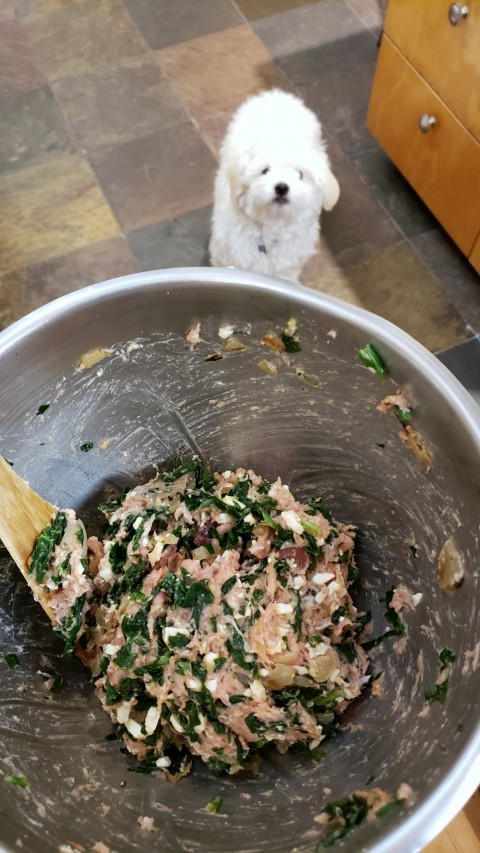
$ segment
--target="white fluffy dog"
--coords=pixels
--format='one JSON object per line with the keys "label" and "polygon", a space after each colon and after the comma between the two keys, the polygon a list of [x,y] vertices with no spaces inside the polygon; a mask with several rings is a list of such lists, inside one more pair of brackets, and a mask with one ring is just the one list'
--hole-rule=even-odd
{"label": "white fluffy dog", "polygon": [[230,266],[270,274],[297,281],[305,263],[315,250],[319,234],[321,209],[331,210],[339,198],[339,185],[331,170],[317,117],[295,96],[276,89],[248,99],[239,109],[231,121],[220,152],[220,163],[215,183],[213,216],[210,251],[212,266]]}

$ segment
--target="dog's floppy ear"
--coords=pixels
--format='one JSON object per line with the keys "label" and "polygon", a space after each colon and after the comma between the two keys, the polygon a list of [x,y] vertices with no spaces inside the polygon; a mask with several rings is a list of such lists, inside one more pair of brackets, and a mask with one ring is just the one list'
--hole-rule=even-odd
{"label": "dog's floppy ear", "polygon": [[338,201],[340,193],[340,189],[339,184],[329,166],[328,166],[325,172],[324,179],[322,182],[324,191],[323,200],[323,208],[328,211],[332,209]]}

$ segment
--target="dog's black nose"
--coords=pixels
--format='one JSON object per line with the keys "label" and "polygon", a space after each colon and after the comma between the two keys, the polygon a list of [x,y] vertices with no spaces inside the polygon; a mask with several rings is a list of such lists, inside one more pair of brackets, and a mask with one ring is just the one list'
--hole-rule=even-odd
{"label": "dog's black nose", "polygon": [[289,191],[289,186],[285,183],[277,183],[274,188],[277,196],[282,197],[287,195]]}

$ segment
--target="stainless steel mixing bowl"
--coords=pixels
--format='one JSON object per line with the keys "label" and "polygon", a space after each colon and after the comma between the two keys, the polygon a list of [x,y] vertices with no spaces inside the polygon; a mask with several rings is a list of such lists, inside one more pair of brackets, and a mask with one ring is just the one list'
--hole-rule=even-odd
{"label": "stainless steel mixing bowl", "polygon": [[[348,725],[327,743],[325,759],[316,766],[301,748],[285,756],[267,755],[257,776],[216,777],[201,765],[175,787],[154,776],[135,773],[135,760],[120,753],[118,742],[104,740],[112,728],[94,696],[87,672],[78,661],[59,657],[61,646],[4,550],[0,570],[0,649],[19,654],[20,666],[10,671],[0,657],[0,772],[28,777],[25,790],[0,780],[0,846],[5,850],[54,851],[69,843],[89,852],[97,841],[116,851],[270,851],[312,851],[321,829],[313,820],[326,802],[372,783],[393,794],[403,781],[414,788],[414,802],[388,817],[365,824],[345,839],[342,850],[417,851],[462,807],[479,778],[478,585],[480,450],[480,412],[453,377],[428,352],[395,327],[380,318],[307,289],[237,271],[190,269],[133,275],[75,292],[34,312],[0,334],[1,396],[0,450],[48,501],[75,508],[93,532],[101,519],[94,507],[110,492],[151,474],[153,463],[165,463],[175,454],[199,453],[216,469],[250,466],[270,479],[279,474],[300,497],[318,494],[340,519],[358,524],[358,561],[362,576],[353,597],[359,606],[373,609],[375,636],[384,628],[382,595],[399,581],[424,597],[415,611],[406,615],[407,641],[404,653],[394,653],[391,639],[372,652],[372,669],[385,674],[385,696],[361,698],[347,713]],[[398,419],[376,411],[379,400],[401,385],[415,408],[415,423],[434,454],[429,472],[400,440]],[[274,358],[259,341],[268,330],[280,329],[291,316],[297,318],[302,350],[291,359],[304,375],[281,363],[276,377],[264,374],[256,363]],[[451,595],[440,590],[437,580],[438,555],[447,537],[452,537],[465,565],[465,583]],[[450,647],[457,656],[446,703],[426,702],[424,692],[435,684],[440,648]],[[244,352],[223,353],[222,360],[205,360],[223,347],[217,331],[223,322],[250,329]],[[360,363],[354,350],[372,340],[389,366],[393,379],[383,382]],[[95,347],[112,349],[111,355],[83,372],[75,369],[81,355]],[[63,685],[47,692],[38,671],[48,667],[63,676]],[[201,322],[201,342],[191,350],[185,345],[185,330],[194,319]],[[157,831],[148,835],[137,826],[138,815],[154,816]],[[215,795],[224,798],[221,814],[208,814],[203,808]],[[51,404],[43,416],[35,415],[40,404]],[[90,453],[79,449],[87,442],[94,442]]]}

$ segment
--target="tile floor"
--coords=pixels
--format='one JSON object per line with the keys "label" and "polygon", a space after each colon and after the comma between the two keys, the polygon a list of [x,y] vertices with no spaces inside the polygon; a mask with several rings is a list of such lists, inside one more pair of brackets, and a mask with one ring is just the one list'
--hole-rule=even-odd
{"label": "tile floor", "polygon": [[323,215],[321,250],[305,270],[304,283],[375,311],[403,327],[434,351],[448,348],[480,332],[480,280],[366,131],[365,118],[386,0],[83,0],[1,0],[0,17],[0,327],[61,294],[110,277],[150,268],[207,264],[212,187],[219,145],[231,114],[247,95],[274,86],[298,92],[321,117],[342,195],[333,213]]}

